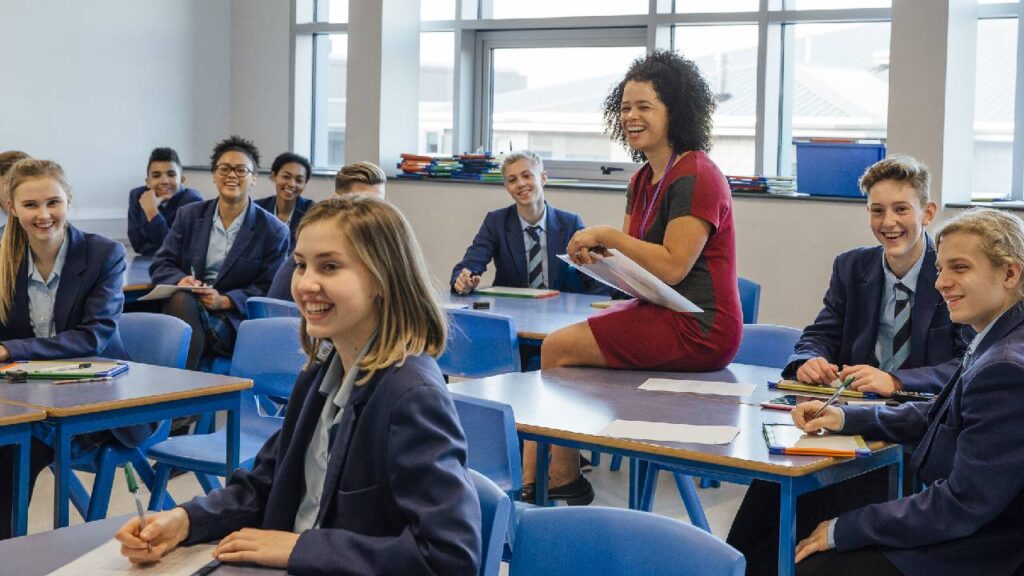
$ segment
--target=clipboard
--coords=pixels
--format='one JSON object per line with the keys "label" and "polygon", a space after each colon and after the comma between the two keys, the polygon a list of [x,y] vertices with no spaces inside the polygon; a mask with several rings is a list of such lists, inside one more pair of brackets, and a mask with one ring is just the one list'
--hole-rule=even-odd
{"label": "clipboard", "polygon": [[702,309],[632,260],[614,249],[609,249],[606,256],[591,251],[594,263],[580,266],[576,265],[566,254],[558,255],[558,258],[598,281],[641,300],[665,307],[676,312],[703,313]]}
{"label": "clipboard", "polygon": [[[826,384],[812,384],[801,382],[794,380],[780,380],[777,382],[768,382],[769,389],[776,390],[784,390],[818,394],[830,396],[835,392],[835,388]],[[878,394],[871,392],[862,392],[846,388],[839,394],[842,396],[855,398],[874,399],[882,398]]]}
{"label": "clipboard", "polygon": [[90,378],[111,378],[130,369],[128,363],[120,361],[96,361],[76,359],[68,360],[22,361],[7,365],[0,369],[0,375],[10,377],[24,373],[24,377],[28,379],[55,380],[64,380]]}
{"label": "clipboard", "polygon": [[807,434],[792,424],[774,424],[764,423],[761,428],[770,454],[801,455],[811,455],[854,458],[868,456],[872,453],[860,435],[848,435],[827,433],[823,435]]}
{"label": "clipboard", "polygon": [[478,289],[475,292],[479,294],[491,296],[500,296],[524,298],[533,298],[533,299],[554,297],[560,294],[559,290],[543,289],[508,287],[493,286],[488,288]]}

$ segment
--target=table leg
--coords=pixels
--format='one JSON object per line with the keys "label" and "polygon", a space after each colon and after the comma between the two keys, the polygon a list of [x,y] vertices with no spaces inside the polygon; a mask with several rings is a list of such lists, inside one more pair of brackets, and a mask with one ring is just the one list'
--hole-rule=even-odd
{"label": "table leg", "polygon": [[795,572],[796,517],[796,497],[792,478],[783,478],[780,482],[780,518],[779,547],[779,561],[778,572],[779,576],[792,576]]}
{"label": "table leg", "polygon": [[548,473],[550,453],[550,444],[542,441],[536,441],[536,474],[535,503],[540,506],[548,505]]}
{"label": "table leg", "polygon": [[233,406],[228,410],[227,419],[227,474],[225,477],[225,483],[233,471],[238,468],[240,457],[240,394],[239,392],[233,400]]}
{"label": "table leg", "polygon": [[650,472],[649,462],[639,458],[629,458],[629,481],[628,508],[634,510],[640,510],[640,502],[646,477]]}
{"label": "table leg", "polygon": [[69,491],[71,468],[70,462],[71,450],[71,436],[67,431],[67,427],[58,423],[55,427],[53,448],[54,452],[55,479],[54,494],[54,528],[61,528],[69,525]]}
{"label": "table leg", "polygon": [[892,500],[902,498],[903,494],[902,495],[903,484],[902,480],[903,476],[903,458],[901,456],[893,465],[888,466],[889,476],[889,499]]}
{"label": "table leg", "polygon": [[16,453],[16,466],[13,472],[13,496],[12,533],[14,537],[22,536],[27,533],[27,524],[29,500],[29,460],[31,437],[28,427],[26,427],[24,433],[19,435],[19,440],[14,446]]}

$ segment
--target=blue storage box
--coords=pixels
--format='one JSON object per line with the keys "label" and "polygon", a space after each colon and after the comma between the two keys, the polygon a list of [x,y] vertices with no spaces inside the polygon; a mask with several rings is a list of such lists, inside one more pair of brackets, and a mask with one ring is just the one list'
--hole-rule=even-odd
{"label": "blue storage box", "polygon": [[819,196],[861,197],[858,181],[867,167],[884,158],[886,152],[884,144],[868,144],[825,142],[796,142],[797,172],[797,190],[802,193]]}

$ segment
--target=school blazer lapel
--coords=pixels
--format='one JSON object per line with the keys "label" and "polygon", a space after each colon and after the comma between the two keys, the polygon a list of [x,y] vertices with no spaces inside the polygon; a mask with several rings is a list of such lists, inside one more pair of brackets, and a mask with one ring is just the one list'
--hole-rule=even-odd
{"label": "school blazer lapel", "polygon": [[[213,223],[218,204],[217,199],[208,202],[197,221],[196,227],[193,231],[195,238],[195,242],[189,242],[189,253],[186,264],[192,268],[200,281],[205,274],[206,258],[211,236]],[[193,270],[182,270],[187,274],[192,274]]]}
{"label": "school blazer lapel", "polygon": [[507,249],[510,253],[513,262],[517,280],[521,287],[528,287],[527,265],[525,250],[525,243],[523,237],[523,231],[520,225],[520,220],[515,205],[509,208],[506,224],[505,237]]}
{"label": "school blazer lapel", "polygon": [[72,328],[69,324],[70,314],[83,293],[83,277],[88,267],[88,255],[83,234],[74,227],[68,226],[68,246],[55,300],[53,314],[54,325],[57,332],[63,332]]}
{"label": "school blazer lapel", "polygon": [[545,231],[547,244],[546,257],[548,260],[548,281],[547,288],[554,289],[559,286],[559,274],[561,270],[560,261],[557,256],[558,252],[561,252],[568,243],[568,238],[563,238],[563,231],[556,213],[545,201],[546,216],[545,221]]}
{"label": "school blazer lapel", "polygon": [[856,291],[863,296],[863,303],[859,307],[859,313],[864,315],[866,321],[865,328],[855,342],[859,343],[860,350],[853,350],[853,357],[860,357],[875,358],[875,344],[878,338],[879,320],[884,282],[881,258],[884,258],[884,254],[880,246],[874,256],[868,259],[866,269],[861,271],[862,279],[857,286]]}
{"label": "school blazer lapel", "polygon": [[29,302],[27,288],[28,279],[27,274],[28,263],[26,254],[23,258],[17,274],[15,296],[9,314],[9,319],[6,326],[0,326],[0,331],[9,339],[28,337],[33,334],[29,314]]}
{"label": "school blazer lapel", "polygon": [[938,291],[934,289],[936,278],[936,270],[935,266],[936,254],[930,238],[926,237],[927,243],[925,253],[914,294],[914,303],[911,312],[911,355],[914,366],[926,366],[926,358],[928,335],[932,320],[941,301]]}
{"label": "school blazer lapel", "polygon": [[227,277],[232,267],[236,262],[242,253],[246,251],[250,242],[255,238],[256,218],[256,207],[250,198],[243,216],[244,220],[220,270],[215,284],[219,283],[221,279]]}

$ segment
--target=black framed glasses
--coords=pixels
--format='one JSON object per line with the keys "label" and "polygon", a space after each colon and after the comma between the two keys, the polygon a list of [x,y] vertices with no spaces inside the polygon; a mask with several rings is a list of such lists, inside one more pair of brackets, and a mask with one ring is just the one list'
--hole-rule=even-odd
{"label": "black framed glasses", "polygon": [[218,164],[213,171],[220,176],[226,176],[233,174],[239,178],[243,178],[254,172],[249,167],[242,165],[236,165],[234,166],[226,164]]}

